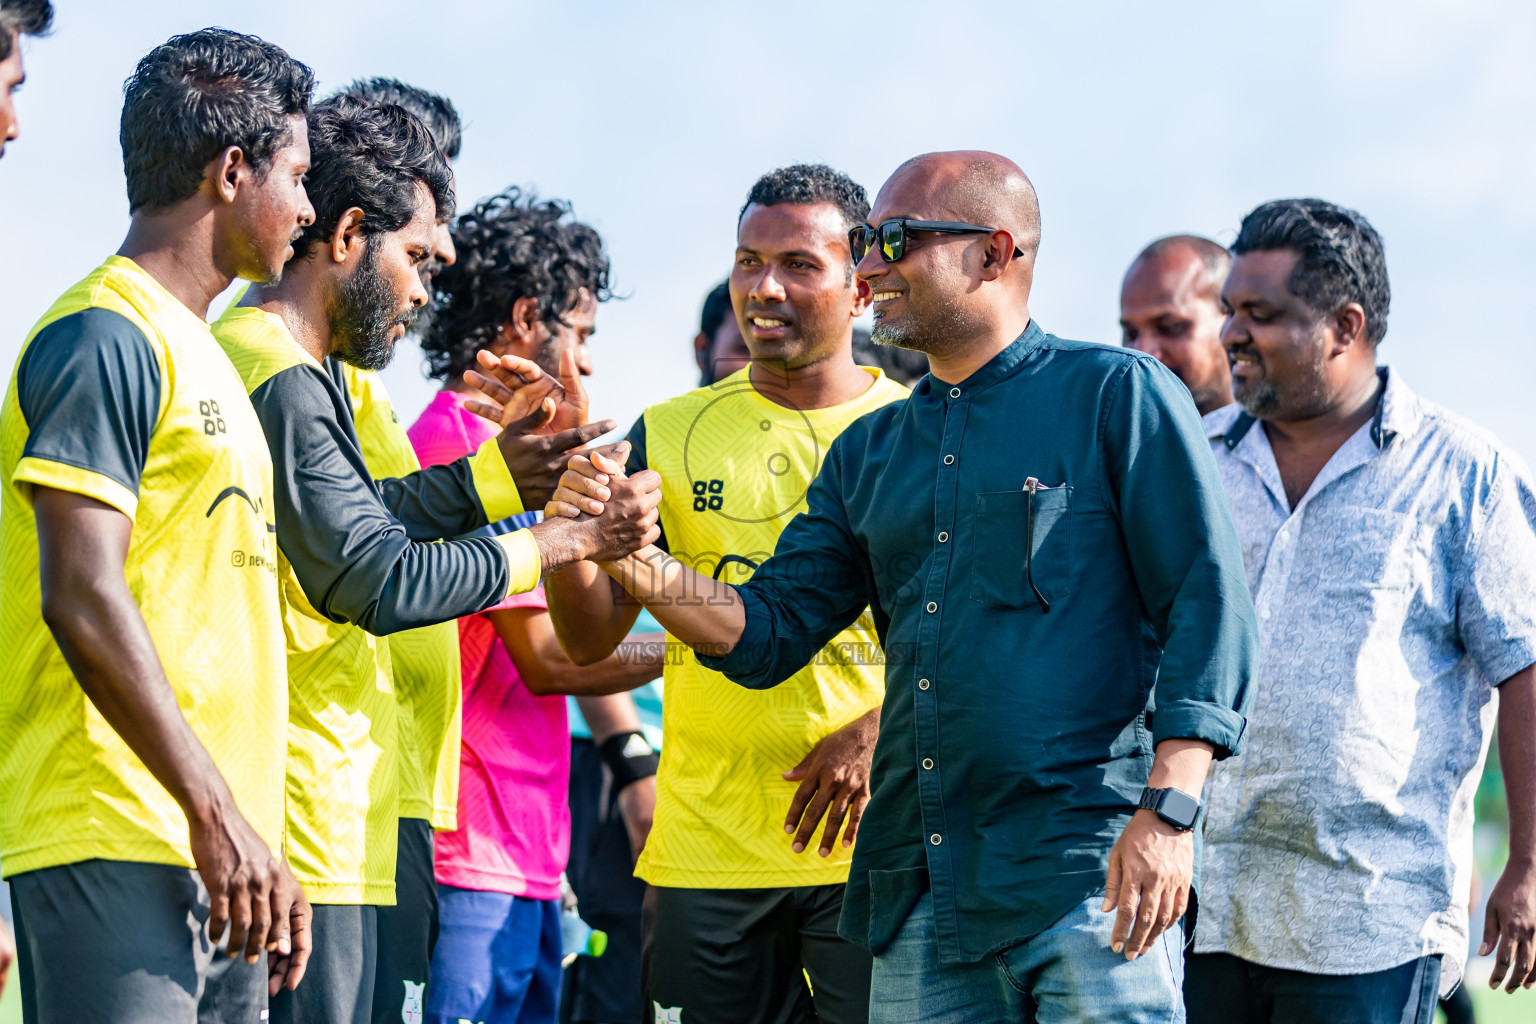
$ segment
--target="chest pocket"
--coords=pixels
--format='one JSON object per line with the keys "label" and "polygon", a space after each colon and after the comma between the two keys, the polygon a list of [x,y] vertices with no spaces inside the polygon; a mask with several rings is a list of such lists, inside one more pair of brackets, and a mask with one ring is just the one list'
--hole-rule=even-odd
{"label": "chest pocket", "polygon": [[1019,490],[977,493],[975,510],[970,598],[986,606],[1001,608],[1035,608],[1044,614],[1069,595],[1072,568],[1072,488],[1066,485],[1033,491]]}

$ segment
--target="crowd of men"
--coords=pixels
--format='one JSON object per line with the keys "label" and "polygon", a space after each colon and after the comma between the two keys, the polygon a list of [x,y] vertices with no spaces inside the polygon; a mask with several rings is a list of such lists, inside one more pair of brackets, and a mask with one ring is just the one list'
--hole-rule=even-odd
{"label": "crowd of men", "polygon": [[[121,136],[131,222],[122,246],[43,312],[17,359],[0,417],[0,866],[11,883],[16,943],[0,928],[0,986],[15,957],[25,1020],[32,1022],[930,1022],[1424,1022],[1463,979],[1468,949],[1473,794],[1496,727],[1508,798],[1509,862],[1489,894],[1481,950],[1504,989],[1536,986],[1536,485],[1518,457],[1377,362],[1391,301],[1382,239],[1361,214],[1318,199],[1275,200],[1248,213],[1229,247],[1189,234],[1156,240],[1134,259],[1121,287],[1122,347],[1060,339],[1029,313],[1042,218],[1033,184],[1010,159],[981,151],[922,154],[899,166],[875,195],[824,164],[770,169],[746,191],[729,278],[707,294],[693,346],[701,387],[649,406],[620,442],[592,447],[618,424],[593,418],[582,378],[599,372],[596,322],[611,285],[604,241],[565,204],[511,189],[459,211],[453,168],[464,130],[450,100],[389,78],[363,80],[317,101],[312,71],[273,43],[219,28],[176,36],[144,56],[125,86]],[[49,0],[0,0],[0,128],[14,141],[23,38],[49,30]],[[401,424],[377,375],[409,330],[442,388],[412,426]],[[572,905],[608,939],[573,957],[561,937]],[[661,677],[664,740],[631,693]],[[250,284],[210,323],[210,305],[238,279]]]}

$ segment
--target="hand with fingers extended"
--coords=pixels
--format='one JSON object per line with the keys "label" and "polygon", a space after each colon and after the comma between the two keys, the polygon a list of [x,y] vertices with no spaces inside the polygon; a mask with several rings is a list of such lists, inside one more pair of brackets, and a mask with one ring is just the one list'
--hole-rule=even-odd
{"label": "hand with fingers extended", "polygon": [[1132,961],[1150,950],[1158,937],[1186,914],[1193,874],[1194,852],[1193,833],[1179,831],[1149,810],[1137,810],[1110,852],[1102,912],[1118,912],[1111,938],[1111,949]]}
{"label": "hand with fingers extended", "polygon": [[190,844],[195,864],[210,898],[208,930],[211,943],[225,942],[228,957],[242,957],[254,964],[264,951],[280,952],[284,939],[290,940],[289,912],[297,887],[284,861],[270,849],[241,814],[228,792],[212,801],[209,812],[190,818]]}
{"label": "hand with fingers extended", "polygon": [[295,990],[304,976],[312,948],[311,926],[313,911],[308,899],[284,859],[281,884],[273,889],[273,920],[286,922],[274,947],[269,945],[268,967],[269,975],[269,998],[274,997],[283,989]]}
{"label": "hand with fingers extended", "polygon": [[497,357],[482,349],[476,356],[484,372],[466,371],[463,379],[482,393],[483,400],[468,400],[464,407],[503,428],[497,442],[526,509],[535,509],[547,504],[571,453],[617,426],[611,419],[587,424],[588,400],[576,367],[574,353],[566,352],[561,361],[561,381],[557,381],[533,362],[513,356]]}
{"label": "hand with fingers extended", "polygon": [[1485,932],[1479,951],[1480,956],[1497,951],[1489,988],[1498,989],[1502,983],[1508,993],[1522,987],[1529,989],[1536,985],[1536,867],[1529,859],[1530,851],[1518,859],[1511,850],[1513,856],[1490,894],[1485,917]]}
{"label": "hand with fingers extended", "polygon": [[785,832],[793,834],[793,849],[797,854],[808,848],[812,835],[825,816],[826,822],[819,847],[820,857],[830,856],[841,829],[843,847],[854,845],[860,819],[871,794],[870,785],[871,764],[879,727],[880,711],[877,707],[854,721],[822,738],[798,765],[783,774],[784,780],[800,783],[792,799],[784,826]]}

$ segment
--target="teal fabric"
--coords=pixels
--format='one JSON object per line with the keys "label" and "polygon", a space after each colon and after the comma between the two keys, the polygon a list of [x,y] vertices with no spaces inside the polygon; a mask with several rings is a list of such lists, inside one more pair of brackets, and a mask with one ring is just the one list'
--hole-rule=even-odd
{"label": "teal fabric", "polygon": [[862,821],[842,918],[842,934],[879,952],[894,936],[893,915],[870,914],[871,874],[884,890],[932,888],[938,947],[944,963],[971,962],[1036,935],[1103,887],[1109,850],[1137,804],[1158,741],[1175,737],[1207,740],[1222,758],[1238,749],[1259,642],[1244,567],[1208,440],[1186,388],[1154,359],[1126,350],[1060,339],[1032,324],[1018,340],[965,381],[952,385],[925,376],[907,399],[860,418],[833,442],[807,497],[808,511],[788,524],[772,557],[740,588],[747,619],[742,639],[726,656],[700,659],[744,686],[767,689],[791,675],[869,606],[885,649],[887,690],[872,777],[873,796]]}

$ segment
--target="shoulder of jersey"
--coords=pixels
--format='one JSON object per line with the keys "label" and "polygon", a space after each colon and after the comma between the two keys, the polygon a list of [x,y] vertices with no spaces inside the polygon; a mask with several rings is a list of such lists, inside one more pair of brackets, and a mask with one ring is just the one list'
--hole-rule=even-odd
{"label": "shoulder of jersey", "polygon": [[248,391],[253,391],[274,376],[294,366],[308,363],[315,366],[314,360],[300,347],[279,317],[254,308],[244,307],[226,311],[212,326],[213,333],[239,374]]}

